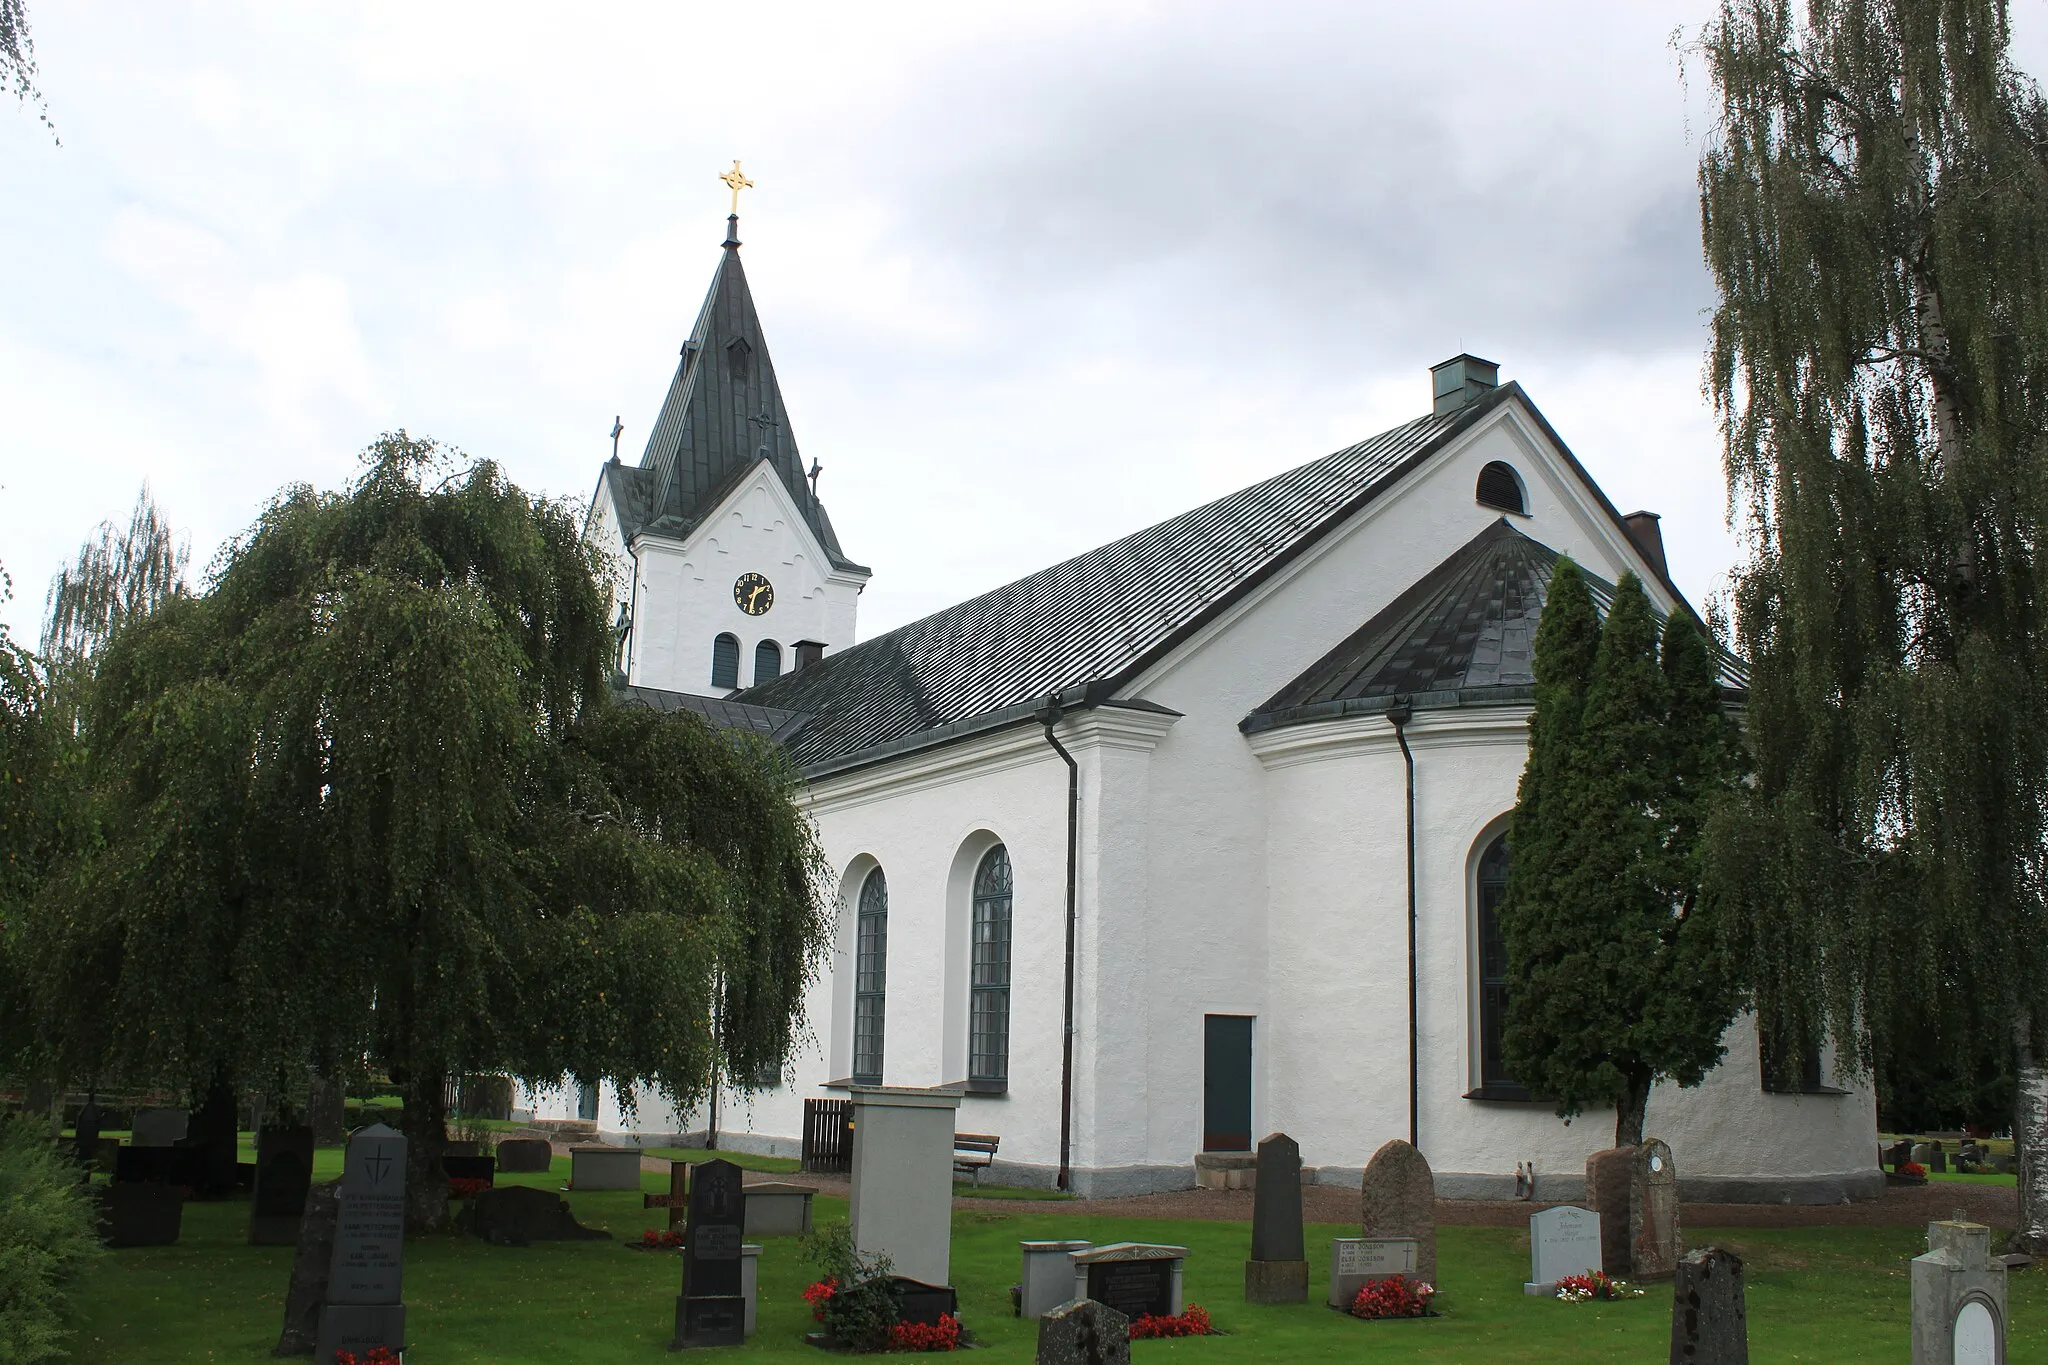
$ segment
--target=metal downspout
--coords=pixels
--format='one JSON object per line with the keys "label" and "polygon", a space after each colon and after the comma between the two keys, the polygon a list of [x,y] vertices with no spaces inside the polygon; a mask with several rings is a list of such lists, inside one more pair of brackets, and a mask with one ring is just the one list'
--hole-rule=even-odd
{"label": "metal downspout", "polygon": [[1048,698],[1041,717],[1047,741],[1068,767],[1066,900],[1059,1159],[1057,1188],[1065,1192],[1071,1188],[1070,1154],[1071,1148],[1077,913],[1077,854],[1079,791],[1077,762],[1055,735],[1055,727],[1063,713],[1056,692]]}
{"label": "metal downspout", "polygon": [[1405,727],[1413,715],[1407,696],[1398,696],[1386,712],[1395,734],[1405,765],[1406,807],[1406,861],[1409,1045],[1409,1143],[1419,1149],[1419,1060],[1415,784],[1415,766],[1413,756],[1405,736]]}

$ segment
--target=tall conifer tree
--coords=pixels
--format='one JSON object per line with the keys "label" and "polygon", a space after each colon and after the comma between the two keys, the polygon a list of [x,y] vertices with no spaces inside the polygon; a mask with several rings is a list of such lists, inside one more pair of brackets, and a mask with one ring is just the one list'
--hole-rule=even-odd
{"label": "tall conifer tree", "polygon": [[1763,1026],[1811,1046],[1828,1033],[1853,1063],[1883,1052],[1876,1034],[1909,1017],[1939,1038],[2005,1037],[2016,1056],[2022,1247],[2048,1252],[2048,1083],[2038,1060],[2048,1026],[2048,754],[2048,619],[2048,104],[2008,59],[2008,13],[1998,0],[1726,0],[1701,42],[1720,112],[1700,169],[1705,254],[1720,293],[1708,376],[1723,425],[1731,499],[1745,519],[1750,555],[1736,583],[1737,648],[1751,666],[1749,730],[1759,763],[1754,799],[1714,826],[1715,875],[1738,916]]}
{"label": "tall conifer tree", "polygon": [[1721,1037],[1737,1008],[1713,913],[1699,901],[1697,877],[1700,810],[1733,778],[1736,754],[1705,645],[1689,621],[1674,616],[1661,636],[1640,580],[1624,574],[1604,627],[1597,623],[1588,586],[1575,564],[1563,559],[1553,576],[1535,649],[1536,693],[1530,753],[1511,830],[1508,890],[1499,912],[1511,981],[1503,1037],[1504,1059],[1512,1073],[1568,1116],[1611,1103],[1616,1111],[1615,1145],[1640,1143],[1650,1088],[1659,1077],[1696,1085],[1721,1057]]}

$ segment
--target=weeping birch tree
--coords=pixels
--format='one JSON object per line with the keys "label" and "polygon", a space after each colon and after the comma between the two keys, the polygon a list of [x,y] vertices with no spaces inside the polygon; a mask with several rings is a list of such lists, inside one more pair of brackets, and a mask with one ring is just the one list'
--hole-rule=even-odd
{"label": "weeping birch tree", "polygon": [[1723,428],[1731,499],[1749,546],[1734,592],[1738,647],[1751,666],[1748,725],[1757,765],[1752,798],[1724,812],[1713,833],[1718,890],[1741,923],[1761,1026],[1809,1047],[1829,1035],[1852,1061],[1870,1062],[1879,1032],[1908,1017],[1944,1039],[2001,1037],[2016,1055],[2022,1248],[2048,1251],[2048,890],[2048,561],[2048,111],[2036,86],[2009,63],[2007,7],[1997,0],[1726,0],[1700,43],[1720,108],[1700,169],[1705,256],[1719,289],[1708,378]]}

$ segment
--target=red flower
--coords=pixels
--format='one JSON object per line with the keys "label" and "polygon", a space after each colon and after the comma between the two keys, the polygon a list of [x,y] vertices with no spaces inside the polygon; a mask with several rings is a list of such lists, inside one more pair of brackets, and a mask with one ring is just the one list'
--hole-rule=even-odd
{"label": "red flower", "polygon": [[478,1178],[450,1178],[447,1183],[450,1197],[460,1200],[472,1198],[491,1187],[491,1182]]}
{"label": "red flower", "polygon": [[1433,1286],[1398,1275],[1369,1282],[1360,1288],[1348,1311],[1361,1319],[1413,1318],[1425,1316],[1430,1302],[1437,1292]]}
{"label": "red flower", "polygon": [[835,1292],[837,1283],[832,1277],[809,1285],[800,1296],[812,1307],[814,1320],[822,1321],[824,1317],[825,1305]]}
{"label": "red flower", "polygon": [[1927,1168],[1919,1162],[1907,1161],[1898,1165],[1895,1169],[1899,1174],[1910,1177],[1921,1178],[1927,1176]]}
{"label": "red flower", "polygon": [[677,1249],[683,1245],[683,1235],[677,1230],[659,1230],[650,1228],[643,1231],[641,1245],[645,1249]]}
{"label": "red flower", "polygon": [[335,1365],[400,1365],[400,1356],[384,1346],[378,1346],[361,1356],[345,1350],[336,1351]]}
{"label": "red flower", "polygon": [[958,1349],[961,1334],[960,1323],[950,1314],[941,1314],[936,1324],[897,1323],[890,1329],[890,1350],[914,1352],[952,1351]]}
{"label": "red flower", "polygon": [[1163,1338],[1208,1335],[1213,1331],[1209,1314],[1199,1305],[1189,1304],[1179,1316],[1144,1315],[1131,1323],[1128,1335],[1132,1339]]}

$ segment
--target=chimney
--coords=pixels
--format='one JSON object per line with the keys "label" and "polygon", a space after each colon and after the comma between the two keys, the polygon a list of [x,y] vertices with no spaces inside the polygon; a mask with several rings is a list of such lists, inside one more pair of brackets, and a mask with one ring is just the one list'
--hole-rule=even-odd
{"label": "chimney", "polygon": [[1467,354],[1462,354],[1432,367],[1433,416],[1443,416],[1457,412],[1498,386],[1498,364]]}
{"label": "chimney", "polygon": [[1661,535],[1659,514],[1640,510],[1626,515],[1622,519],[1631,539],[1659,576],[1668,578],[1668,569]]}
{"label": "chimney", "polygon": [[821,661],[826,647],[823,642],[804,640],[794,643],[794,671],[798,671]]}

